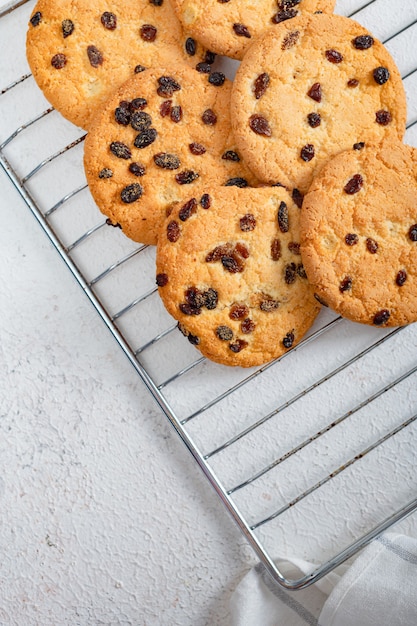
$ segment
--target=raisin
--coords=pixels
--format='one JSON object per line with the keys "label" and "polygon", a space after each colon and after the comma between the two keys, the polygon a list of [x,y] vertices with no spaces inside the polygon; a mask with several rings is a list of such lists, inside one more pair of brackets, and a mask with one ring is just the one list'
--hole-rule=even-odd
{"label": "raisin", "polygon": [[246,305],[238,303],[234,303],[231,307],[229,314],[230,319],[235,320],[241,320],[245,318],[249,315],[249,309]]}
{"label": "raisin", "polygon": [[362,150],[365,146],[365,142],[358,142],[353,145],[353,149],[356,150]]}
{"label": "raisin", "polygon": [[194,142],[188,145],[191,153],[196,156],[204,154],[206,152],[206,148],[201,144],[196,142]]}
{"label": "raisin", "polygon": [[137,64],[134,69],[134,73],[137,74],[142,72],[146,70],[146,69],[147,68],[140,64]]}
{"label": "raisin", "polygon": [[159,167],[163,169],[174,170],[179,168],[181,163],[179,158],[175,154],[165,153],[161,152],[154,155],[153,159],[154,159],[155,164]]}
{"label": "raisin", "polygon": [[172,77],[168,76],[161,76],[158,80],[158,85],[157,94],[163,97],[168,97],[172,96],[175,91],[179,91],[181,88],[180,84]]}
{"label": "raisin", "polygon": [[110,150],[116,157],[124,159],[130,159],[132,155],[131,152],[130,148],[125,144],[121,142],[117,141],[110,143]]}
{"label": "raisin", "polygon": [[218,87],[223,85],[225,81],[225,75],[221,72],[216,71],[218,72],[213,72],[209,75],[208,82],[214,86]]}
{"label": "raisin", "polygon": [[203,194],[200,200],[200,203],[203,209],[209,209],[211,205],[211,199],[209,195],[210,194],[205,193],[207,194]]}
{"label": "raisin", "polygon": [[123,100],[119,102],[119,107],[126,110],[130,111],[130,101],[124,100]]}
{"label": "raisin", "polygon": [[390,316],[390,312],[386,309],[383,309],[379,311],[374,315],[373,322],[374,324],[379,326],[384,324],[388,321]]}
{"label": "raisin", "polygon": [[355,48],[359,50],[364,50],[368,49],[374,44],[374,40],[372,36],[368,35],[361,35],[352,40],[352,43]]}
{"label": "raisin", "polygon": [[222,245],[218,246],[206,255],[205,262],[215,262],[221,259],[223,256],[231,253],[234,247],[229,243]]}
{"label": "raisin", "polygon": [[161,117],[165,117],[169,115],[171,110],[172,100],[166,100],[160,105],[160,109],[159,109]]}
{"label": "raisin", "polygon": [[231,150],[227,150],[222,156],[222,159],[225,160],[236,162],[240,162],[240,158],[237,152]]}
{"label": "raisin", "polygon": [[278,211],[277,215],[278,223],[279,228],[282,233],[284,233],[288,232],[289,228],[289,217],[287,204],[283,201],[281,201]]}
{"label": "raisin", "polygon": [[198,336],[192,335],[194,334],[189,333],[187,337],[188,341],[193,345],[197,346],[200,344],[200,340]]}
{"label": "raisin", "polygon": [[117,26],[117,18],[115,14],[107,11],[102,14],[101,18],[101,22],[104,27],[109,30],[115,30]]}
{"label": "raisin", "polygon": [[401,270],[397,273],[396,280],[396,284],[401,287],[402,286],[403,286],[407,279],[407,273],[405,270]]}
{"label": "raisin", "polygon": [[199,62],[196,66],[196,70],[200,73],[210,74],[211,70],[211,65],[205,62]]}
{"label": "raisin", "polygon": [[294,283],[296,279],[296,267],[295,263],[291,263],[286,265],[284,272],[284,277],[285,283],[289,285]]}
{"label": "raisin", "polygon": [[272,133],[268,120],[264,117],[258,114],[253,114],[249,119],[249,125],[252,131],[259,135],[267,137],[271,137]]}
{"label": "raisin", "polygon": [[358,235],[353,233],[350,233],[345,236],[345,241],[346,245],[351,246],[355,245],[358,243],[359,239]]}
{"label": "raisin", "polygon": [[186,315],[198,315],[202,312],[200,308],[196,308],[188,304],[184,303],[180,303],[179,306],[180,311]]}
{"label": "raisin", "polygon": [[231,351],[235,353],[239,353],[242,350],[248,346],[248,344],[246,341],[239,339],[238,338],[235,342],[230,344],[229,347]]}
{"label": "raisin", "polygon": [[133,129],[140,132],[147,129],[151,126],[152,122],[152,118],[148,113],[141,111],[135,111],[131,116],[130,124]]}
{"label": "raisin", "polygon": [[197,208],[197,201],[194,197],[187,202],[183,205],[179,212],[179,219],[182,221],[186,221],[190,216],[196,212]]}
{"label": "raisin", "polygon": [[156,277],[156,282],[157,286],[161,287],[166,286],[169,280],[168,275],[165,273],[158,273]]}
{"label": "raisin", "polygon": [[216,54],[210,51],[206,51],[204,59],[205,62],[209,64],[213,64],[215,60],[216,56]]}
{"label": "raisin", "polygon": [[186,184],[190,184],[200,176],[197,172],[190,170],[184,170],[175,176],[175,179],[178,184],[182,185]]}
{"label": "raisin", "polygon": [[87,55],[91,66],[95,68],[99,67],[103,62],[103,56],[96,46],[90,44],[87,48]]}
{"label": "raisin", "polygon": [[242,333],[247,334],[251,333],[255,330],[256,324],[249,318],[247,318],[241,322],[240,328]]}
{"label": "raisin", "polygon": [[130,104],[130,109],[133,111],[141,110],[145,108],[147,105],[147,101],[145,98],[139,97],[133,99]]}
{"label": "raisin", "polygon": [[169,222],[167,226],[167,239],[171,242],[176,242],[179,238],[181,233],[180,228],[178,224],[174,219],[173,221]]}
{"label": "raisin", "polygon": [[148,24],[143,24],[140,30],[140,35],[143,40],[148,42],[152,42],[155,41],[157,33],[157,29],[155,26]]}
{"label": "raisin", "polygon": [[390,73],[388,69],[384,67],[380,66],[373,71],[373,77],[375,81],[378,85],[382,85],[386,83],[389,79],[390,77]]}
{"label": "raisin", "polygon": [[193,57],[196,53],[196,41],[192,38],[190,37],[186,39],[185,45],[185,49],[188,55]]}
{"label": "raisin", "polygon": [[260,99],[265,93],[270,83],[270,78],[268,73],[262,73],[255,79],[253,91],[256,99]]}
{"label": "raisin", "polygon": [[51,65],[56,69],[61,69],[66,65],[67,59],[64,53],[58,53],[52,57],[51,61]]}
{"label": "raisin", "polygon": [[136,176],[142,176],[144,175],[146,171],[144,166],[136,162],[134,162],[129,165],[129,171]]}
{"label": "raisin", "polygon": [[260,308],[263,312],[267,312],[268,313],[278,309],[280,305],[278,301],[271,298],[263,299],[260,303]]}
{"label": "raisin", "polygon": [[240,188],[244,188],[248,187],[248,183],[246,179],[239,177],[234,177],[232,178],[227,180],[224,186],[236,186]]}
{"label": "raisin", "polygon": [[344,188],[345,193],[351,195],[355,194],[359,192],[363,185],[363,178],[360,174],[356,174],[348,181]]}
{"label": "raisin", "polygon": [[285,10],[277,12],[271,19],[272,23],[277,24],[281,23],[282,22],[293,18],[297,16],[298,12],[297,10],[293,9],[287,9],[289,10]]}
{"label": "raisin", "polygon": [[142,186],[138,183],[134,183],[123,188],[121,192],[121,200],[125,203],[129,204],[134,202],[138,200],[142,196],[143,190]]}
{"label": "raisin", "polygon": [[225,341],[230,341],[233,337],[233,333],[232,329],[227,326],[223,325],[216,327],[216,335],[220,340]]}
{"label": "raisin", "polygon": [[319,113],[313,112],[308,115],[307,118],[309,125],[313,128],[320,126],[321,122],[321,117]]}
{"label": "raisin", "polygon": [[107,218],[106,221],[106,225],[116,228],[117,228],[121,229],[121,225],[118,222],[114,223],[109,219],[111,218]]}
{"label": "raisin", "polygon": [[182,109],[180,105],[176,105],[171,108],[170,113],[170,118],[172,122],[177,123],[181,121],[182,117]]}
{"label": "raisin", "polygon": [[248,28],[244,25],[240,23],[234,23],[233,26],[233,30],[237,36],[242,36],[247,38],[251,38],[251,35]]}
{"label": "raisin", "polygon": [[298,189],[294,188],[292,192],[292,199],[298,208],[301,208],[302,206],[303,201],[304,197]]}
{"label": "raisin", "polygon": [[203,293],[204,299],[204,303],[205,307],[209,310],[213,310],[217,307],[218,301],[218,294],[216,290],[212,288],[209,288],[208,290]]}
{"label": "raisin", "polygon": [[390,112],[385,110],[380,110],[376,112],[376,122],[381,125],[385,126],[389,124],[392,120],[392,117]]}
{"label": "raisin", "polygon": [[377,252],[378,248],[378,243],[374,240],[371,238],[367,238],[366,241],[366,245],[367,249],[371,254],[375,254]]}
{"label": "raisin", "polygon": [[163,2],[163,0],[149,0],[149,2],[151,5],[159,7],[162,6]]}
{"label": "raisin", "polygon": [[311,144],[307,144],[301,149],[300,154],[301,159],[305,162],[309,162],[310,161],[314,158],[315,154],[315,149],[313,145]]}
{"label": "raisin", "polygon": [[126,108],[118,106],[115,110],[115,121],[119,124],[125,126],[129,125],[131,116],[130,110]]}
{"label": "raisin", "polygon": [[205,302],[204,295],[200,290],[195,287],[190,287],[184,292],[186,302],[194,308],[198,308],[200,309],[204,306]]}
{"label": "raisin", "polygon": [[352,286],[352,278],[348,276],[346,276],[341,282],[339,286],[339,290],[341,293],[351,290]]}
{"label": "raisin", "polygon": [[235,246],[235,252],[245,259],[247,259],[250,255],[249,251],[245,244],[237,242]]}
{"label": "raisin", "polygon": [[338,64],[342,62],[343,60],[343,56],[339,51],[332,49],[328,49],[330,50],[326,50],[325,55],[327,60],[332,63],[334,64]]}
{"label": "raisin", "polygon": [[249,214],[245,214],[242,218],[240,218],[239,223],[240,229],[244,232],[254,231],[256,224],[256,220],[253,214],[247,213]]}
{"label": "raisin", "polygon": [[299,31],[295,31],[288,33],[284,38],[281,45],[281,48],[283,51],[291,48],[297,43],[299,36]]}
{"label": "raisin", "polygon": [[412,242],[416,242],[417,240],[417,224],[413,224],[409,229],[408,234],[409,238]]}
{"label": "raisin", "polygon": [[111,169],[107,168],[104,168],[99,172],[98,177],[101,179],[105,179],[110,178],[113,176],[113,172]]}
{"label": "raisin", "polygon": [[348,80],[347,85],[350,88],[356,88],[359,84],[359,80],[358,80],[354,78]]}
{"label": "raisin", "polygon": [[274,239],[271,243],[271,257],[273,261],[278,261],[281,257],[281,243],[279,239]]}
{"label": "raisin", "polygon": [[300,4],[301,0],[278,0],[277,5],[278,3],[278,7],[282,10],[286,10]]}
{"label": "raisin", "polygon": [[69,19],[64,19],[62,22],[61,26],[62,30],[63,38],[65,38],[71,35],[74,30],[74,23]]}
{"label": "raisin", "polygon": [[150,128],[143,131],[137,135],[134,141],[134,146],[139,149],[143,149],[152,144],[155,140],[157,136],[157,132],[154,128]]}
{"label": "raisin", "polygon": [[282,341],[284,347],[287,349],[291,348],[294,342],[294,333],[291,331],[285,335],[285,336]]}
{"label": "raisin", "polygon": [[42,15],[41,12],[38,11],[33,14],[34,15],[30,18],[30,22],[34,27],[38,26],[42,19]]}
{"label": "raisin", "polygon": [[307,275],[303,264],[297,264],[297,266],[296,271],[298,276],[303,279],[307,279]]}
{"label": "raisin", "polygon": [[215,125],[217,121],[217,117],[215,113],[210,109],[206,109],[202,115],[202,119],[203,123],[210,126]]}
{"label": "raisin", "polygon": [[321,85],[320,83],[314,83],[307,93],[307,95],[315,101],[317,102],[321,102],[322,98],[322,94]]}
{"label": "raisin", "polygon": [[221,257],[221,262],[224,268],[229,272],[233,274],[242,272],[244,269],[244,265],[241,259],[234,255],[232,256],[225,256],[227,255]]}
{"label": "raisin", "polygon": [[293,241],[288,243],[288,248],[290,252],[296,255],[300,255],[300,244],[297,242],[293,242]]}

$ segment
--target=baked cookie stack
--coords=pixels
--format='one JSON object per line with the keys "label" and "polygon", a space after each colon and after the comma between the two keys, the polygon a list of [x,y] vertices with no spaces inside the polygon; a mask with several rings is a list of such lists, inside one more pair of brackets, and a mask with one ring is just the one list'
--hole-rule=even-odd
{"label": "baked cookie stack", "polygon": [[[413,200],[416,193],[417,161],[415,150],[402,144],[406,121],[406,98],[400,75],[390,53],[373,35],[353,20],[332,14],[335,0],[204,0],[114,0],[111,9],[100,0],[85,4],[71,0],[38,0],[29,23],[27,42],[28,58],[35,78],[48,99],[65,117],[87,129],[84,164],[89,188],[100,210],[131,239],[157,246],[156,280],[161,298],[183,334],[209,358],[220,363],[248,367],[265,363],[294,347],[312,325],[322,303],[354,321],[380,326],[407,324],[417,320],[417,214]],[[212,67],[216,53],[241,61],[233,82]]]}

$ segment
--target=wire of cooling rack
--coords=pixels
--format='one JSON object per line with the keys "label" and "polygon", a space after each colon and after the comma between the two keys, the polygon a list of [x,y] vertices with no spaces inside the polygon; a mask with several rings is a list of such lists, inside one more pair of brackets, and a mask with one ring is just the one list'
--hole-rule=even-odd
{"label": "wire of cooling rack", "polygon": [[[411,498],[388,514],[382,515],[363,532],[337,550],[313,571],[297,579],[288,579],[277,566],[262,532],[326,488],[382,450],[387,441],[392,440],[417,424],[417,412],[411,410],[414,399],[413,393],[408,390],[409,402],[405,413],[394,423],[358,444],[358,449],[342,453],[340,461],[330,459],[326,472],[320,475],[311,472],[306,483],[289,490],[285,498],[270,507],[252,507],[258,485],[292,461],[297,460],[296,473],[301,466],[302,454],[368,410],[372,411],[382,397],[408,385],[407,389],[416,389],[414,376],[417,372],[415,357],[411,358],[405,371],[394,372],[388,380],[383,380],[367,394],[349,406],[339,405],[325,418],[284,448],[281,444],[279,434],[272,450],[254,463],[244,463],[239,474],[229,476],[226,470],[228,454],[238,457],[247,444],[246,458],[251,455],[249,441],[258,435],[257,449],[262,449],[265,439],[263,431],[278,418],[293,410],[305,411],[317,391],[332,385],[356,368],[363,374],[369,357],[388,350],[404,335],[405,329],[395,329],[380,335],[373,334],[351,353],[347,351],[342,360],[316,373],[299,388],[290,389],[286,395],[281,388],[269,411],[256,410],[256,419],[237,421],[233,432],[217,433],[216,412],[226,405],[239,414],[242,395],[276,373],[281,376],[288,362],[308,354],[311,347],[317,347],[334,333],[344,333],[345,320],[335,316],[325,319],[301,343],[278,360],[235,377],[224,388],[192,405],[175,408],[171,390],[191,376],[202,382],[202,369],[217,380],[223,376],[216,367],[193,350],[187,361],[172,370],[156,374],[148,364],[147,354],[174,339],[176,326],[170,319],[153,334],[134,338],[123,327],[124,320],[153,300],[157,291],[155,286],[147,283],[139,294],[126,301],[109,304],[100,287],[113,276],[133,263],[145,263],[149,248],[145,245],[126,248],[122,254],[94,273],[77,260],[76,254],[101,234],[111,230],[107,221],[95,215],[95,222],[68,243],[52,221],[72,203],[79,206],[86,201],[87,185],[82,181],[51,204],[50,199],[43,200],[36,185],[39,175],[82,146],[85,135],[80,133],[23,172],[19,171],[18,158],[19,148],[11,150],[16,142],[53,116],[54,110],[49,107],[27,117],[0,144],[0,164],[73,275],[120,347],[186,446],[257,555],[276,582],[288,589],[301,589],[313,583],[355,554],[370,541],[417,509],[417,498]],[[14,79],[0,91],[0,110],[4,96],[12,98],[17,90],[32,80],[31,75],[27,73]],[[8,3],[0,11],[0,20],[26,4],[29,0]],[[387,43],[405,33],[417,23],[417,18],[384,38]],[[349,15],[358,18],[363,10],[372,8],[380,0],[372,0],[356,7]],[[214,433],[203,441],[198,425],[203,421],[206,432],[211,419],[216,425]],[[417,70],[417,54],[414,68],[403,72],[403,81],[415,78]],[[271,531],[275,541],[287,524]],[[176,350],[171,347],[170,360],[175,364]],[[271,487],[276,488],[281,479],[273,478]],[[417,123],[417,119],[408,122],[408,131]],[[16,98],[15,107],[25,106]],[[291,474],[286,474],[286,481],[291,483]]]}

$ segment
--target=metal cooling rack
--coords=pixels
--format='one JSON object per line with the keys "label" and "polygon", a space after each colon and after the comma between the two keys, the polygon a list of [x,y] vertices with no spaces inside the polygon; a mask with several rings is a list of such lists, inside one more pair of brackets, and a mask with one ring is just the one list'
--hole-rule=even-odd
{"label": "metal cooling rack", "polygon": [[[261,368],[246,371],[218,366],[205,360],[179,333],[159,302],[154,282],[154,250],[135,244],[107,224],[94,205],[85,182],[82,165],[83,132],[66,122],[45,102],[28,70],[24,54],[25,29],[34,0],[19,0],[0,8],[0,39],[3,88],[0,93],[0,113],[4,135],[0,139],[0,163],[10,179],[92,304],[273,578],[285,588],[298,589],[311,584],[350,557],[379,534],[417,509],[416,478],[412,462],[417,436],[417,325],[401,329],[380,330],[352,324],[324,309],[304,341],[280,359]],[[403,3],[400,15],[388,0],[341,0],[336,11],[354,17],[385,42],[400,67],[409,101],[408,143],[417,145],[417,48],[417,9],[413,0]],[[298,580],[287,579],[272,559],[284,546],[296,553],[298,532],[306,527],[307,519],[317,552],[311,558],[322,565]],[[19,76],[8,74],[10,66],[18,67]]]}

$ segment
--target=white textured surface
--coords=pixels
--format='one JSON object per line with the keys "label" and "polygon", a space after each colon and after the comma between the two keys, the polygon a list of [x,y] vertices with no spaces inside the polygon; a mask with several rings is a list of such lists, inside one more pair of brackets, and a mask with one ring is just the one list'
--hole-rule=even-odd
{"label": "white textured surface", "polygon": [[[17,194],[0,171],[0,467],[0,625],[132,625],[227,626],[229,593],[256,559],[183,446]],[[307,558],[330,553],[363,529],[375,509],[403,503],[407,488],[415,495],[415,427],[399,440],[399,450],[390,444],[368,464],[365,485],[352,475],[353,491],[346,499],[335,484],[331,507],[320,493],[288,516],[284,528],[272,526],[266,534],[272,548]],[[240,443],[232,454],[213,463],[232,484],[247,476],[256,460],[268,463],[272,438],[280,427],[278,454],[328,421],[337,405],[340,411],[366,396],[391,373],[397,374],[415,362],[416,332],[411,328],[396,346],[357,368],[346,372],[343,379],[322,387],[305,409],[308,419],[288,410],[262,428],[257,438]],[[189,427],[194,438],[208,449],[229,438],[255,414],[263,415],[279,404],[290,378],[296,392],[340,362],[341,346],[353,352],[370,340],[365,330],[349,325],[334,339],[331,334],[305,355],[296,355],[265,377],[261,391],[256,380],[236,399],[226,400]],[[359,413],[354,424],[324,439],[314,450],[277,470],[268,485],[259,480],[253,488],[258,502],[256,511],[252,509],[252,492],[237,494],[237,501],[251,520],[272,512],[280,500],[284,502],[306,487],[301,467],[309,466],[308,478],[313,482],[338,465],[340,454],[368,444]],[[229,386],[241,374],[206,365],[165,392],[178,411],[200,406],[213,390]],[[55,135],[44,134],[23,150],[19,138],[8,153],[25,173],[47,155],[75,137],[72,126],[54,117]],[[409,0],[397,14],[389,1],[378,0],[379,14],[367,9],[361,21],[367,25],[367,11],[377,36],[387,37],[417,16],[416,2]],[[371,431],[381,434],[394,425],[400,407],[407,416],[416,406],[416,388],[410,384],[405,390],[382,397]],[[76,150],[70,157],[60,179],[51,181],[46,170],[43,191],[36,187],[37,199],[52,204],[82,181]],[[118,257],[130,247],[114,229],[108,229],[87,252],[81,248],[77,260],[93,276],[106,267],[104,244],[111,240]],[[9,26],[0,33],[0,52],[10,60],[2,68],[2,86],[27,70],[21,55],[10,54],[11,44],[23,46],[24,33],[17,38]],[[82,233],[90,211],[93,224],[100,220],[87,203],[74,202],[72,219],[63,224],[57,211],[56,223],[70,242]],[[162,381],[178,363],[177,348],[168,341],[153,366]],[[126,305],[132,296],[118,274],[103,296],[112,311],[114,295],[123,292]],[[392,41],[392,50],[404,73],[410,70],[406,33],[402,44]],[[21,87],[35,114],[46,106],[33,85]],[[150,335],[149,327],[165,317],[149,307],[142,342]],[[152,254],[145,261],[144,290],[153,282]],[[344,525],[338,534],[331,523],[333,509],[342,511]],[[410,95],[410,119],[415,119],[417,105],[412,82],[405,85]],[[2,108],[2,128],[13,129],[13,111]],[[339,12],[347,13],[365,2],[339,1]],[[404,531],[417,534],[416,515],[403,523]],[[27,19],[33,1],[17,11]],[[186,358],[195,358],[195,350],[186,344]],[[135,325],[134,311],[125,332]],[[349,389],[349,398],[339,390]]]}

